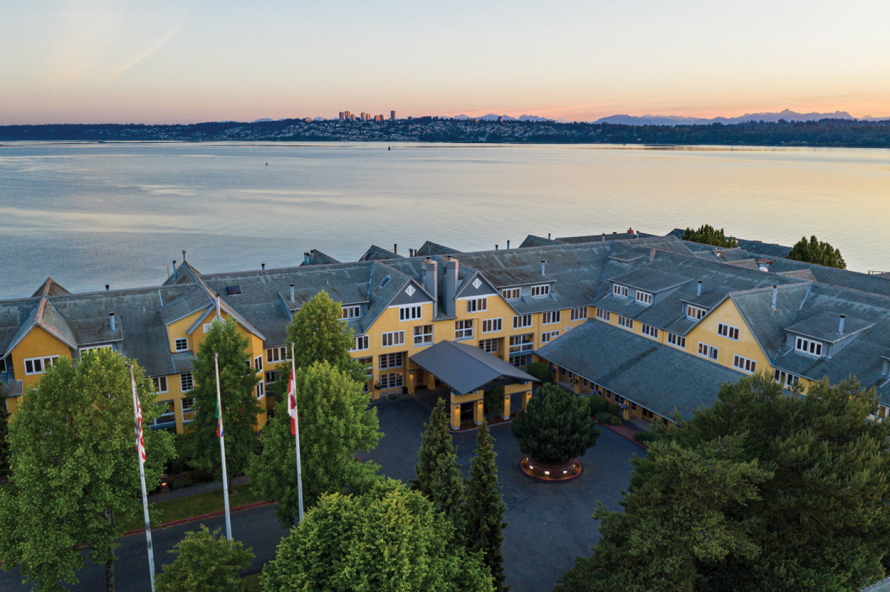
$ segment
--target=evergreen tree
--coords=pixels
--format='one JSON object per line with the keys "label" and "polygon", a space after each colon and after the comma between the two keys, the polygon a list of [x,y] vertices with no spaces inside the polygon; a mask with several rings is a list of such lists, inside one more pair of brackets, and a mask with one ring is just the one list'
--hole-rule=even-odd
{"label": "evergreen tree", "polygon": [[662,430],[651,443],[646,457],[633,459],[634,472],[624,500],[625,512],[610,512],[600,505],[593,517],[601,520],[601,539],[590,558],[581,559],[563,578],[558,591],[603,591],[610,590],[699,592],[816,591],[857,591],[883,576],[890,546],[890,451],[887,446],[890,425],[866,419],[879,406],[875,390],[863,391],[854,380],[830,386],[826,381],[811,385],[806,396],[783,395],[782,387],[762,374],[723,386],[715,404],[669,430]]}
{"label": "evergreen tree", "polygon": [[250,458],[256,450],[257,444],[254,428],[257,424],[256,415],[263,410],[256,399],[255,388],[258,381],[246,351],[250,341],[240,333],[238,325],[233,319],[213,321],[211,329],[205,336],[193,361],[194,396],[196,409],[193,425],[198,463],[204,468],[213,470],[217,479],[221,478],[221,455],[217,427],[217,393],[214,354],[218,354],[219,378],[226,451],[227,471],[230,487],[232,478],[244,473]]}
{"label": "evergreen tree", "polygon": [[551,464],[561,464],[584,454],[596,441],[599,434],[589,415],[589,406],[586,399],[577,396],[556,384],[548,383],[537,390],[535,395],[530,401],[525,412],[519,414],[512,422],[511,429],[521,451],[540,463]]}
{"label": "evergreen tree", "polygon": [[415,466],[416,478],[411,481],[412,488],[424,494],[433,504],[436,511],[444,513],[455,527],[458,540],[462,539],[464,528],[464,505],[466,493],[466,485],[457,456],[457,447],[453,444],[449,428],[449,420],[445,410],[445,399],[439,399],[431,414],[429,422],[425,424],[425,430],[422,436],[422,443],[418,453],[418,462]]}
{"label": "evergreen tree", "polygon": [[[324,492],[364,492],[375,482],[378,466],[372,462],[360,462],[355,457],[356,451],[371,451],[381,436],[376,410],[368,407],[369,395],[362,393],[362,387],[344,372],[323,361],[301,369],[295,374],[299,420],[302,473],[305,506],[312,506]],[[298,516],[298,489],[297,484],[295,438],[292,434],[286,399],[282,399],[276,406],[276,412],[262,433],[262,453],[254,458],[249,468],[254,492],[268,499],[279,499],[276,514],[284,527],[290,527]]]}
{"label": "evergreen tree", "polygon": [[846,269],[846,264],[839,250],[828,243],[823,241],[819,241],[815,236],[811,236],[808,242],[804,236],[794,245],[788,255],[789,259],[812,263],[835,268]]}
{"label": "evergreen tree", "polygon": [[726,237],[723,229],[717,230],[710,225],[705,224],[697,230],[688,227],[680,239],[725,248],[734,248],[738,246],[736,240],[732,237]]}
{"label": "evergreen tree", "polygon": [[469,479],[467,483],[467,499],[465,515],[465,546],[470,553],[481,552],[483,561],[490,571],[497,590],[504,589],[506,578],[503,565],[502,543],[504,538],[502,532],[508,525],[502,521],[507,508],[503,501],[497,472],[496,457],[493,447],[494,441],[485,422],[477,431],[477,445],[474,458],[470,461]]}
{"label": "evergreen tree", "polygon": [[239,572],[249,566],[254,557],[251,549],[243,549],[242,542],[224,539],[217,530],[211,533],[207,527],[202,524],[199,531],[186,532],[184,539],[175,545],[173,550],[167,551],[178,555],[173,563],[165,565],[156,582],[156,592],[240,592],[244,591]]}
{"label": "evergreen tree", "polygon": [[[85,557],[106,567],[106,590],[114,590],[114,554],[126,520],[142,514],[140,476],[134,436],[133,398],[128,360],[109,350],[85,352],[76,366],[67,358],[59,358],[42,376],[39,386],[27,390],[9,430],[11,457],[11,481],[0,487],[0,561],[4,570],[18,566],[22,575],[41,592],[62,590],[62,583],[77,583],[76,572],[85,566]],[[144,430],[147,459],[144,466],[148,489],[156,488],[167,460],[173,453],[171,434],[161,431]],[[151,382],[137,365],[134,370],[145,424],[149,424],[162,412],[156,403]]]}
{"label": "evergreen tree", "polygon": [[9,415],[7,407],[7,396],[4,390],[4,385],[0,384],[0,482],[10,474],[9,457],[8,428],[8,421]]}
{"label": "evergreen tree", "polygon": [[279,545],[276,556],[263,570],[262,583],[264,592],[288,592],[296,590],[307,592],[364,592],[393,591],[416,592],[493,592],[492,578],[478,555],[471,555],[453,541],[454,528],[420,492],[408,491],[401,483],[391,480],[380,480],[363,496],[332,494],[323,496],[318,504],[308,511],[303,521]]}

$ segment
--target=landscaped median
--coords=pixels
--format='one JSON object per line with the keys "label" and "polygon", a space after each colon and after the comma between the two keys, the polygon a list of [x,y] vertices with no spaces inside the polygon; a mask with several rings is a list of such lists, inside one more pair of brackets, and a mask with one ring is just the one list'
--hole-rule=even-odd
{"label": "landscaped median", "polygon": [[[152,527],[157,528],[217,515],[224,511],[223,489],[218,489],[149,504],[153,516]],[[229,503],[231,511],[268,504],[275,501],[265,500],[253,494],[249,484],[238,485],[236,492],[229,495]],[[144,522],[141,516],[125,523],[125,536],[144,531]]]}

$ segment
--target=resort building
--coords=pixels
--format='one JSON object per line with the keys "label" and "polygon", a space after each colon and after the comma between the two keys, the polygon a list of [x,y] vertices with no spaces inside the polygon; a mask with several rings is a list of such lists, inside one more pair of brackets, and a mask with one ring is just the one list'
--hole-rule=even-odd
{"label": "resort building", "polygon": [[193,418],[191,360],[215,317],[234,319],[250,344],[245,353],[258,377],[256,397],[272,408],[265,389],[277,379],[277,364],[287,359],[286,327],[305,302],[323,290],[342,305],[342,318],[355,335],[352,355],[367,367],[366,391],[377,399],[444,385],[450,390],[452,425],[482,420],[484,390],[498,384],[505,387],[504,415],[528,403],[534,379],[523,371],[535,360],[549,364],[554,378],[580,394],[600,393],[622,406],[626,418],[685,417],[713,401],[721,384],[764,371],[790,389],[828,377],[833,383],[854,374],[865,387],[876,387],[882,400],[874,419],[887,417],[890,395],[890,279],[786,260],[787,247],[740,240],[745,248],[723,249],[683,241],[673,234],[658,237],[628,232],[553,239],[530,236],[518,248],[466,253],[430,241],[404,255],[374,245],[355,263],[341,263],[317,250],[305,252],[300,266],[204,275],[184,260],[162,285],[150,288],[72,294],[49,278],[30,298],[0,301],[0,380],[11,395],[6,402],[12,413],[43,372],[60,356],[76,358],[89,349],[110,348],[136,360],[152,378],[165,413],[153,427],[182,431]]}

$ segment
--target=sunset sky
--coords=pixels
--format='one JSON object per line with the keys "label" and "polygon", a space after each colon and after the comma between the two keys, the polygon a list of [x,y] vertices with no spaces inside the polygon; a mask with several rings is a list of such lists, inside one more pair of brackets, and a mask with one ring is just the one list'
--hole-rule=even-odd
{"label": "sunset sky", "polygon": [[530,114],[572,120],[592,120],[612,114],[666,114],[709,117],[768,111],[846,111],[855,116],[890,116],[890,3],[885,0],[796,0],[729,2],[722,0],[602,0],[409,2],[402,0],[319,2],[264,0],[249,3],[226,0],[0,0],[0,124],[127,122],[166,123],[299,117],[336,117],[338,111],[432,115]]}

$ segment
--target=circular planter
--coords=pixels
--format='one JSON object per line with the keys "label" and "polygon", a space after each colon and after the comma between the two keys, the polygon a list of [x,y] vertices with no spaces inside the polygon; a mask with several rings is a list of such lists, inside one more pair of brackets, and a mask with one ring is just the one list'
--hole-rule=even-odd
{"label": "circular planter", "polygon": [[541,481],[550,482],[561,482],[570,480],[581,474],[583,468],[580,462],[575,459],[571,459],[565,463],[559,464],[547,464],[536,461],[527,456],[520,461],[520,469],[528,476]]}

